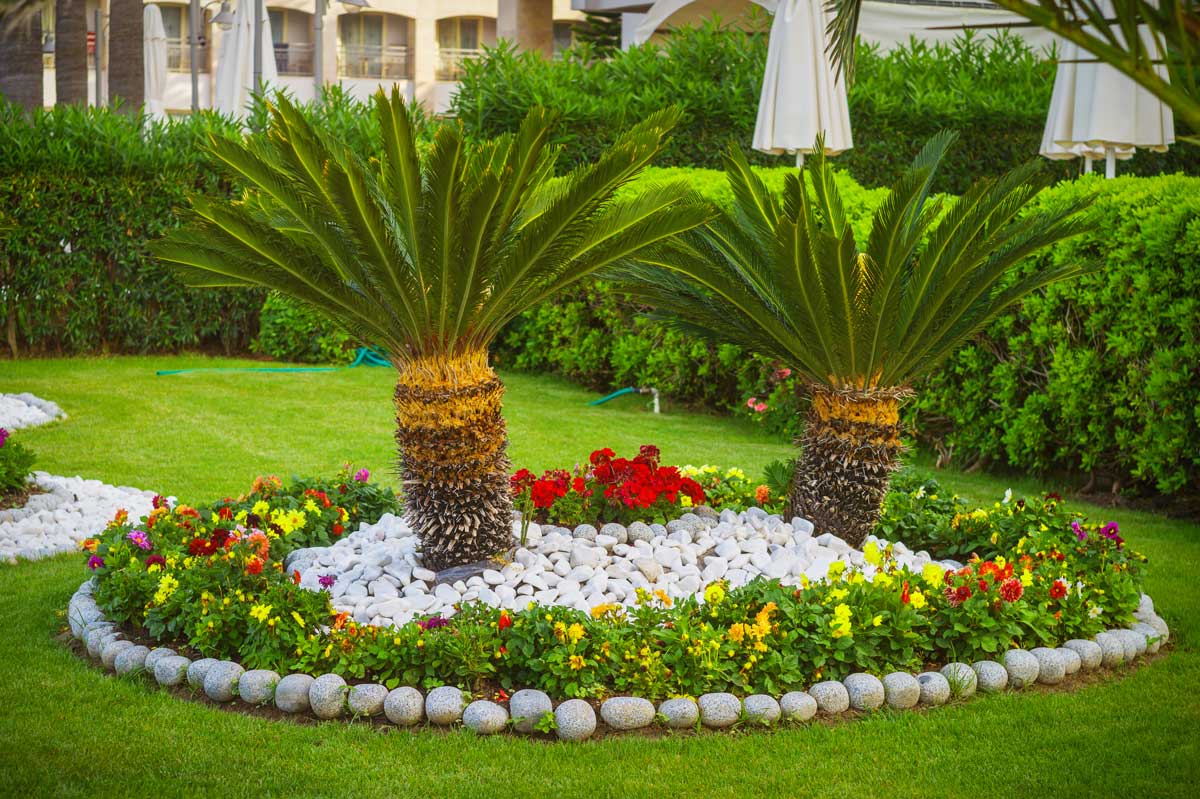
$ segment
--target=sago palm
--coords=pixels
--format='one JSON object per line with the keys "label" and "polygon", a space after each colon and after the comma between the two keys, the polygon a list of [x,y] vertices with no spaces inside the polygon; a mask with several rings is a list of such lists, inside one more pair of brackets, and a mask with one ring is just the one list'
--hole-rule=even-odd
{"label": "sago palm", "polygon": [[810,399],[790,499],[791,511],[857,544],[871,531],[901,450],[899,408],[916,378],[929,371],[1003,309],[1045,284],[1083,271],[1077,264],[1057,264],[1020,279],[1008,279],[1009,268],[1028,254],[1080,230],[1079,205],[1027,212],[1039,188],[1033,163],[992,182],[979,183],[948,208],[928,194],[931,179],[953,135],[943,133],[929,142],[875,213],[869,238],[860,245],[851,229],[820,141],[807,167],[811,196],[802,172],[789,175],[780,198],[769,192],[734,146],[726,157],[727,175],[735,197],[733,210],[682,236],[670,249],[642,256],[638,265],[624,272],[632,294],[656,308],[658,317],[687,331],[742,346],[791,366],[805,381]]}
{"label": "sago palm", "polygon": [[615,195],[658,151],[678,115],[672,111],[655,114],[620,137],[597,162],[554,177],[555,147],[548,143],[551,115],[541,108],[532,110],[517,133],[480,144],[467,144],[458,125],[441,126],[426,156],[420,158],[405,105],[394,90],[389,100],[381,91],[373,101],[382,133],[381,155],[367,164],[345,146],[328,140],[284,97],[272,106],[266,137],[212,141],[212,153],[244,191],[232,201],[195,195],[184,225],[153,247],[159,258],[177,267],[188,284],[199,287],[262,286],[289,296],[322,313],[361,340],[383,347],[398,371],[395,410],[406,513],[421,539],[424,563],[437,569],[482,559],[510,547],[512,522],[501,381],[489,364],[488,346],[509,320],[577,280],[704,222],[711,212],[676,183]]}

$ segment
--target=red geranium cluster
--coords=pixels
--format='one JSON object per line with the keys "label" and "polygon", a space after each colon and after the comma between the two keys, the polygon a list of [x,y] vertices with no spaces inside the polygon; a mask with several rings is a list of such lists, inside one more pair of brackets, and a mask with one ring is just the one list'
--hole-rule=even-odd
{"label": "red geranium cluster", "polygon": [[547,470],[540,478],[525,468],[517,472],[509,479],[515,500],[527,499],[543,519],[580,522],[589,521],[652,519],[675,507],[684,496],[695,506],[706,502],[703,488],[692,479],[681,475],[677,467],[661,465],[659,448],[645,444],[633,459],[619,458],[611,448],[603,448],[590,453],[588,465],[573,473],[564,469]]}

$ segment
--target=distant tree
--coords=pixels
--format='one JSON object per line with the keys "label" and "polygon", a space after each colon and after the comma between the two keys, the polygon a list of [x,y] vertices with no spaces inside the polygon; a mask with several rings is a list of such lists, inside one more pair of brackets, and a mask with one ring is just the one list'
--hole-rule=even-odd
{"label": "distant tree", "polygon": [[584,21],[576,27],[575,38],[577,42],[590,44],[599,57],[606,58],[621,48],[621,15],[586,12]]}

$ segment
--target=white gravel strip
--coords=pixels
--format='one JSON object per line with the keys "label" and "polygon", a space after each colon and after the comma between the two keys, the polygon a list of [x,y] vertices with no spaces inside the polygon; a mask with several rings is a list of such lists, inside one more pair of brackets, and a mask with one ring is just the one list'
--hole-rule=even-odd
{"label": "white gravel strip", "polygon": [[[602,603],[635,604],[637,589],[661,590],[674,599],[703,592],[706,586],[722,579],[735,588],[759,576],[780,579],[784,584],[799,585],[803,575],[811,580],[824,579],[832,562],[839,560],[863,568],[865,577],[873,577],[874,569],[864,561],[863,554],[832,534],[814,536],[811,522],[798,518],[788,522],[755,508],[740,514],[724,510],[718,519],[688,514],[668,525],[606,525],[600,530],[582,524],[573,531],[530,524],[526,547],[517,547],[512,562],[463,579],[443,579],[421,566],[417,539],[404,519],[387,514],[374,525],[364,525],[330,547],[299,550],[290,555],[284,567],[301,571],[301,586],[319,591],[324,577],[336,609],[350,612],[357,622],[379,626],[402,625],[424,614],[453,615],[456,602],[477,600],[516,611],[531,602],[567,606],[586,611]],[[897,562],[917,571],[932,560],[926,552],[914,553],[900,542],[893,548]],[[514,539],[520,526],[514,521]]]}
{"label": "white gravel strip", "polygon": [[46,424],[53,421],[66,418],[66,415],[56,403],[41,399],[28,393],[0,394],[0,428],[14,430]]}
{"label": "white gravel strip", "polygon": [[78,549],[80,542],[101,532],[120,508],[127,510],[131,519],[138,519],[150,513],[155,492],[108,485],[98,480],[58,476],[39,471],[33,473],[33,482],[46,493],[32,495],[24,507],[0,511],[0,561],[14,563],[19,559],[35,560]]}

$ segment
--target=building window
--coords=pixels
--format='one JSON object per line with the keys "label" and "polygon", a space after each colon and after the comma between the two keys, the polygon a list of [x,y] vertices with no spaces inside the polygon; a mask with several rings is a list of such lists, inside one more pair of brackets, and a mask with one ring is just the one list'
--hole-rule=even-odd
{"label": "building window", "polygon": [[[166,37],[167,61],[168,72],[189,73],[191,62],[190,31],[190,17],[189,8],[184,5],[159,4]],[[206,33],[208,27],[207,22],[201,26],[196,49],[197,71],[208,72],[208,43]],[[209,17],[209,13],[205,11],[205,20]]]}
{"label": "building window", "polygon": [[277,73],[281,76],[312,76],[313,70],[312,14],[290,9],[268,9]]}
{"label": "building window", "polygon": [[480,55],[484,44],[488,41],[487,35],[490,27],[491,36],[494,40],[494,20],[477,17],[457,17],[437,20],[438,50],[438,60],[435,79],[443,81],[457,81],[461,75],[463,62]]}
{"label": "building window", "polygon": [[345,14],[338,17],[339,54],[339,77],[390,79],[395,80],[410,79],[412,75],[409,57],[409,34],[410,26],[408,18],[392,14],[363,12],[356,14]]}
{"label": "building window", "polygon": [[572,22],[561,22],[557,21],[553,23],[553,51],[556,55],[571,48],[574,43],[575,24]]}

